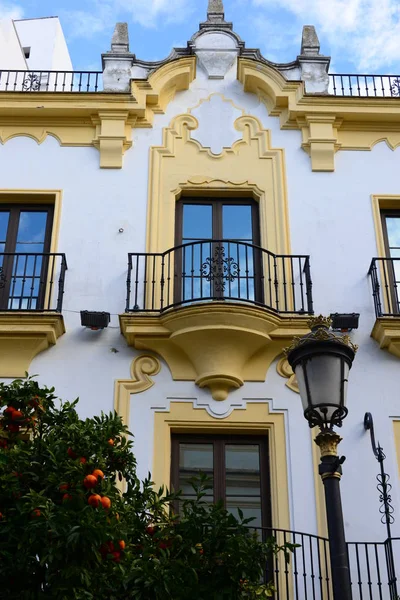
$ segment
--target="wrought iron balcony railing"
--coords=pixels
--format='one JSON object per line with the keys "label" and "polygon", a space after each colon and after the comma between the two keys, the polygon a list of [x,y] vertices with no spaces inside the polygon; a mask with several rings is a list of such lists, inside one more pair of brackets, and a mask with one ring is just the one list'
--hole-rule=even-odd
{"label": "wrought iron balcony railing", "polygon": [[387,97],[400,98],[400,75],[378,75],[356,74],[329,74],[330,82],[329,93],[336,96],[374,97]]}
{"label": "wrought iron balcony railing", "polygon": [[369,273],[371,278],[373,299],[377,318],[384,316],[400,316],[400,304],[398,290],[400,283],[400,258],[374,258],[371,263]]}
{"label": "wrought iron balcony railing", "polygon": [[260,247],[249,243],[230,240],[204,240],[180,245],[159,254],[141,253],[129,253],[128,258],[127,301],[126,308],[127,312],[137,311],[160,312],[172,307],[214,300],[225,300],[248,303],[268,308],[279,313],[293,313],[304,314],[313,312],[312,287],[309,256],[292,255],[276,255]]}
{"label": "wrought iron balcony railing", "polygon": [[[280,546],[287,542],[298,545],[290,556],[290,563],[286,562],[283,554],[278,554],[266,567],[265,581],[274,581],[275,589],[274,600],[333,600],[332,585],[329,552],[329,544],[327,539],[313,535],[285,530],[264,528],[256,529],[264,540],[272,536]],[[347,544],[353,600],[398,600],[397,588],[396,565],[400,564],[400,538],[392,538],[382,542],[360,542]]]}
{"label": "wrought iron balcony railing", "polygon": [[4,71],[0,71],[0,91],[11,92],[76,92],[81,93],[96,92],[101,91],[100,87],[102,84],[102,72],[82,71],[54,71],[32,70],[20,71],[22,70]]}
{"label": "wrought iron balcony railing", "polygon": [[67,267],[65,254],[43,253],[0,253],[0,311],[48,311],[61,312],[63,299],[65,274]]}

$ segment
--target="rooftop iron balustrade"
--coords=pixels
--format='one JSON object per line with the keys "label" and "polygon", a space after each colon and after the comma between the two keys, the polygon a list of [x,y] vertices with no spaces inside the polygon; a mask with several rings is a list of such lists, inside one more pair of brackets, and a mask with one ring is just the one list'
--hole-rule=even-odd
{"label": "rooftop iron balustrade", "polygon": [[385,316],[400,316],[400,304],[398,291],[398,287],[400,283],[400,258],[374,258],[371,263],[370,268],[368,273],[371,279],[372,287],[372,291],[376,316],[377,318]]}
{"label": "rooftop iron balustrade", "polygon": [[[326,538],[294,531],[271,528],[255,528],[264,541],[270,537],[274,537],[279,546],[287,542],[297,545],[293,553],[290,553],[290,560],[287,564],[283,553],[277,554],[266,567],[265,581],[273,581],[276,589],[274,600],[334,600],[332,589],[332,580],[329,555],[329,544]],[[396,565],[400,564],[400,538],[392,538],[382,542],[347,543],[353,600],[398,600],[397,588]]]}
{"label": "rooftop iron balustrade", "polygon": [[102,91],[102,72],[90,71],[59,71],[37,70],[12,70],[8,71],[2,70],[0,73],[0,91],[7,92],[70,92],[85,93]]}
{"label": "rooftop iron balustrade", "polygon": [[336,96],[355,97],[382,97],[400,98],[400,75],[379,75],[357,74],[329,74],[330,81],[329,94]]}
{"label": "rooftop iron balustrade", "polygon": [[183,244],[170,249],[163,253],[129,253],[128,258],[127,299],[126,312],[161,312],[174,307],[209,301],[227,301],[248,303],[267,308],[278,313],[301,314],[313,314],[312,287],[309,256],[293,255],[276,255],[258,246],[249,243],[232,240],[202,240]]}
{"label": "rooftop iron balustrade", "polygon": [[61,312],[63,300],[65,275],[67,264],[65,254],[61,253],[0,253],[0,311],[32,311]]}

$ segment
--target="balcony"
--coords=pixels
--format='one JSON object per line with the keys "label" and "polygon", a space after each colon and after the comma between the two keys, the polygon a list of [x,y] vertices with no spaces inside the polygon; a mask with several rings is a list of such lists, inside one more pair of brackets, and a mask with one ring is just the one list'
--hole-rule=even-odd
{"label": "balcony", "polygon": [[312,286],[309,257],[301,255],[276,255],[256,245],[232,240],[202,240],[181,245],[158,254],[142,253],[128,254],[127,294],[126,313],[120,316],[121,329],[129,344],[139,349],[150,349],[160,354],[167,362],[174,380],[193,380],[201,387],[209,387],[215,400],[224,400],[230,390],[239,388],[245,380],[264,381],[268,367],[294,335],[307,333],[306,316],[313,313]]}
{"label": "balcony", "polygon": [[29,369],[32,359],[40,352],[55,344],[57,340],[65,331],[63,318],[61,314],[67,265],[65,254],[47,253],[0,253],[0,353],[2,357],[0,364],[0,377],[23,377]]}
{"label": "balcony", "polygon": [[70,92],[85,93],[101,91],[102,81],[102,72],[90,71],[53,71],[31,70],[13,70],[9,71],[0,71],[0,91],[7,92]]}
{"label": "balcony", "polygon": [[[286,563],[283,555],[277,555],[266,568],[265,581],[273,580],[276,590],[274,596],[275,600],[285,600],[289,599],[298,600],[328,600],[333,598],[332,585],[332,578],[330,570],[329,547],[327,539],[313,535],[291,531],[267,528],[258,530],[264,539],[274,537],[279,545],[289,542],[298,546],[290,556],[290,562]],[[400,538],[390,538],[383,542],[355,542],[347,544],[353,600],[373,599],[378,600],[398,600],[398,580],[396,574],[396,567],[399,563],[400,557]]]}
{"label": "balcony", "polygon": [[372,287],[372,292],[376,317],[376,321],[373,329],[371,335],[379,344],[381,349],[386,349],[392,354],[400,358],[400,305],[398,292],[398,288],[400,281],[400,258],[374,258],[371,263],[369,271]]}
{"label": "balcony", "polygon": [[328,76],[330,81],[329,92],[333,96],[356,97],[400,98],[400,75],[380,75],[358,74],[332,74]]}

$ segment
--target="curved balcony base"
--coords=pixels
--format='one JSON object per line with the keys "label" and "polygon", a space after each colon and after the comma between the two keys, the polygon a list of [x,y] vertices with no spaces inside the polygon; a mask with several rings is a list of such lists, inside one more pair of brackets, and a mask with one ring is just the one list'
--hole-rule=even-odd
{"label": "curved balcony base", "polygon": [[209,388],[213,398],[219,401],[225,400],[231,390],[240,388],[245,381],[265,381],[268,369],[273,361],[291,341],[294,336],[301,336],[308,332],[307,315],[281,315],[264,308],[244,305],[236,302],[208,302],[172,310],[151,316],[139,312],[120,315],[121,330],[129,345],[141,350],[150,350],[156,352],[166,361],[174,380],[195,381],[200,388]]}

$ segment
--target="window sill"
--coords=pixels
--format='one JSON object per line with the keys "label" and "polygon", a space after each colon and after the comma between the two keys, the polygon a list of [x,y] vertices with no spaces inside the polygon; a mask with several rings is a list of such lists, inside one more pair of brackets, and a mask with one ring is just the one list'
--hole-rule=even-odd
{"label": "window sill", "polygon": [[56,344],[57,340],[65,331],[63,316],[57,313],[28,312],[0,312],[0,376],[5,378],[24,377],[29,370],[34,357],[51,346]]}

